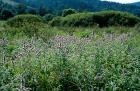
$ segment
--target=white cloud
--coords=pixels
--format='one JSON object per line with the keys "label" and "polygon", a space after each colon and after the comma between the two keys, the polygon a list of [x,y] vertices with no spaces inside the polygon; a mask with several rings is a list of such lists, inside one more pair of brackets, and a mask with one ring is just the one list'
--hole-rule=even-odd
{"label": "white cloud", "polygon": [[140,1],[140,0],[101,0],[104,1],[109,1],[122,3],[131,3]]}

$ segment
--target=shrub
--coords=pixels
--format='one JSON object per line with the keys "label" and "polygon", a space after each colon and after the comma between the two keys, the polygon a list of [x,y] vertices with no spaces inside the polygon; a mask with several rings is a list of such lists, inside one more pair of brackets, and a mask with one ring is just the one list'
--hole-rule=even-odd
{"label": "shrub", "polygon": [[131,14],[125,12],[113,11],[102,11],[104,12],[90,13],[80,13],[69,15],[65,17],[59,18],[60,19],[54,18],[50,23],[50,25],[55,26],[55,23],[58,27],[58,25],[61,26],[69,26],[73,27],[73,26],[77,27],[81,26],[83,27],[92,26],[96,24],[100,26],[101,27],[116,26],[134,26],[138,23],[140,22],[140,19],[137,17]]}
{"label": "shrub", "polygon": [[8,20],[7,23],[10,27],[18,27],[16,28],[23,27],[29,25],[34,25],[35,27],[35,25],[40,23],[43,22],[42,18],[39,18],[41,17],[34,15],[27,14],[23,15],[18,15]]}
{"label": "shrub", "polygon": [[45,22],[46,23],[47,23],[53,19],[54,17],[54,15],[50,14],[45,14],[47,15],[43,16],[43,18]]}
{"label": "shrub", "polygon": [[49,22],[49,25],[54,26],[61,26],[62,17],[59,16],[54,18]]}
{"label": "shrub", "polygon": [[17,29],[22,32],[23,32],[27,35],[32,36],[37,35],[38,36],[39,29],[42,27],[43,27],[43,19],[38,16],[34,15],[26,14],[28,15],[18,15],[12,18],[7,21],[7,25],[14,28],[19,28],[21,29]]}
{"label": "shrub", "polygon": [[126,12],[114,11],[103,11],[105,12],[101,12],[95,13],[95,17],[94,17],[97,23],[101,26],[115,26],[113,25],[117,26],[121,26],[119,25],[124,26],[135,26],[139,21],[140,23],[140,19],[137,17],[131,14]]}
{"label": "shrub", "polygon": [[78,12],[74,9],[64,9],[62,12],[62,16],[64,17],[68,15],[70,15]]}

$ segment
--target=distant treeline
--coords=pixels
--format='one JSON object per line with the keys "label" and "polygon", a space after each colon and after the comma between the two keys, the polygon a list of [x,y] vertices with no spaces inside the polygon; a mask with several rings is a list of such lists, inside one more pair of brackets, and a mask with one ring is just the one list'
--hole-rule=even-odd
{"label": "distant treeline", "polygon": [[107,10],[111,10],[124,11],[135,14],[136,15],[140,16],[140,7],[135,6],[131,5],[122,4],[110,2],[103,1],[97,0],[11,0],[19,3],[25,4],[31,7],[39,9],[37,8],[46,8],[46,9],[51,11],[56,14],[58,14],[64,9],[71,8],[75,9],[79,11],[90,11],[94,12]]}
{"label": "distant treeline", "polygon": [[[62,14],[63,10],[70,8],[74,9],[79,12],[91,12],[104,11],[108,10],[123,11],[131,13],[135,15],[140,16],[140,7],[135,6],[131,5],[120,4],[118,3],[108,2],[97,0],[12,0],[7,3],[3,2],[5,0],[0,0],[0,19],[3,20],[1,19],[5,20],[16,15],[23,14],[32,14],[36,15],[45,16],[47,14],[52,14],[46,17],[52,17],[52,15],[57,16],[63,15]],[[13,2],[12,4],[10,3]]]}

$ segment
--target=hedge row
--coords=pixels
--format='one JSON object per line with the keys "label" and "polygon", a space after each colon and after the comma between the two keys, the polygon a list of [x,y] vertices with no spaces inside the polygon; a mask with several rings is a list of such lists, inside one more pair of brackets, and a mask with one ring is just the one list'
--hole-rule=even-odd
{"label": "hedge row", "polygon": [[66,16],[67,17],[57,17],[55,18],[51,21],[48,23],[52,26],[61,26],[76,27],[82,26],[83,27],[98,25],[101,27],[114,26],[133,26],[138,23],[140,22],[140,18],[138,18],[138,17],[131,14],[125,12],[115,11],[101,11],[103,12],[89,13],[78,13]]}

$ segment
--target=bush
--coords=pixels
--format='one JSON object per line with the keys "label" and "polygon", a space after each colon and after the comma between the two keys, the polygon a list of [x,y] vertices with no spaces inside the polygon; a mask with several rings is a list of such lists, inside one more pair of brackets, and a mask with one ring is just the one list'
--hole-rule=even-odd
{"label": "bush", "polygon": [[[103,12],[99,12],[95,14],[95,18],[94,21],[95,19],[97,23],[101,26],[115,26],[113,25],[118,26],[134,26],[138,23],[140,22],[140,18],[137,17],[131,14],[126,12],[114,11],[105,11]],[[97,16],[97,20],[96,18]]]}
{"label": "bush", "polygon": [[18,15],[8,20],[7,23],[10,27],[14,27],[18,28],[30,25],[33,25],[34,26],[42,22],[43,22],[42,18],[38,16],[34,15],[26,14],[24,15]]}
{"label": "bush", "polygon": [[26,14],[28,15],[18,15],[12,18],[7,21],[7,25],[13,28],[21,28],[19,29],[18,30],[25,33],[26,35],[33,36],[35,35],[38,36],[39,29],[44,26],[43,21],[44,20],[40,17],[35,15]]}
{"label": "bush", "polygon": [[47,15],[43,16],[43,18],[45,22],[46,23],[47,23],[53,19],[54,17],[54,15],[50,14],[45,14]]}
{"label": "bush", "polygon": [[116,26],[134,26],[138,23],[140,22],[140,19],[137,17],[131,14],[125,12],[113,11],[102,11],[104,12],[90,13],[80,13],[69,15],[65,17],[62,17],[58,19],[59,18],[54,18],[50,23],[51,26],[55,26],[55,23],[58,27],[58,25],[61,26],[69,26],[73,27],[73,26],[77,27],[81,26],[84,27],[96,25],[96,24],[100,26],[101,27]]}
{"label": "bush", "polygon": [[68,15],[70,15],[78,12],[74,9],[64,9],[62,12],[62,16],[64,17]]}
{"label": "bush", "polygon": [[49,25],[54,26],[61,26],[62,17],[59,16],[54,18],[49,22]]}

